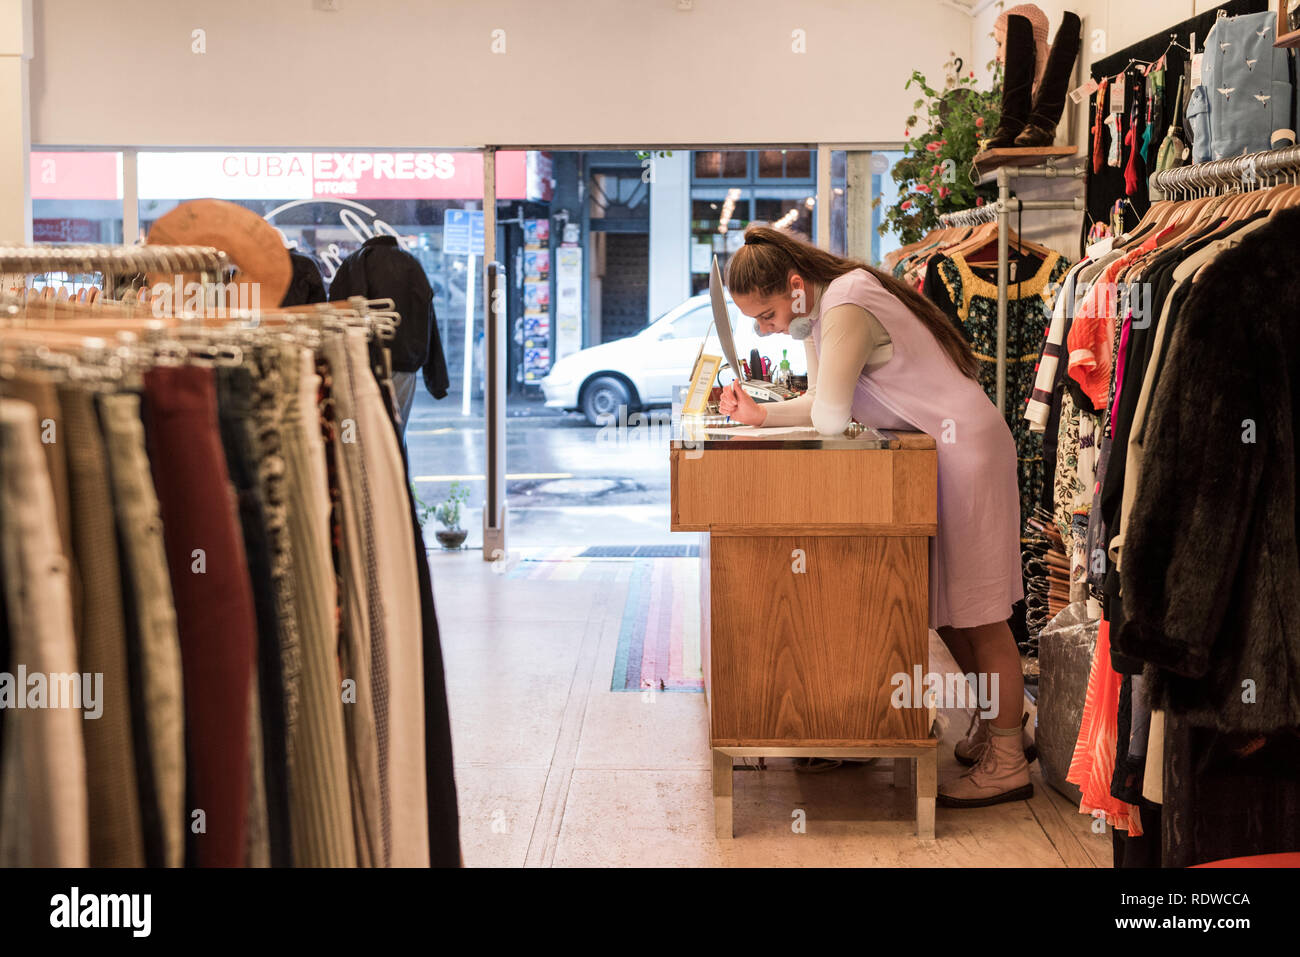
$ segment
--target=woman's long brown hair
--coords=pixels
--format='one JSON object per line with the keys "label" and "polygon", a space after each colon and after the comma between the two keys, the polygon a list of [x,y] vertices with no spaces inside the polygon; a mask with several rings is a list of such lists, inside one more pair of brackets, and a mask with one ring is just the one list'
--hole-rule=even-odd
{"label": "woman's long brown hair", "polygon": [[969,345],[951,321],[936,305],[896,278],[864,262],[834,255],[787,233],[767,226],[751,225],[744,232],[745,244],[732,255],[728,263],[726,285],[732,296],[756,294],[764,298],[786,292],[789,287],[789,274],[791,269],[807,282],[824,286],[836,278],[855,269],[864,269],[872,275],[924,324],[960,372],[973,379],[977,378],[978,364]]}

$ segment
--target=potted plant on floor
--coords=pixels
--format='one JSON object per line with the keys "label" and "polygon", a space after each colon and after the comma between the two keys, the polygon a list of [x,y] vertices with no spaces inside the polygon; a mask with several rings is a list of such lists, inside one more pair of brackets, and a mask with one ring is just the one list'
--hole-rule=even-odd
{"label": "potted plant on floor", "polygon": [[467,530],[460,527],[461,507],[468,501],[469,491],[465,484],[458,480],[451,483],[448,497],[433,509],[433,517],[445,527],[436,530],[436,537],[444,549],[460,549],[467,536]]}

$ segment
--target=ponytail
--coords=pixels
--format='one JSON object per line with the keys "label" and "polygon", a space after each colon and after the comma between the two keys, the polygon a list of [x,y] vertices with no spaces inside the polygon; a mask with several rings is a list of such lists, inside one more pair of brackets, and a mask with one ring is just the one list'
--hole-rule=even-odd
{"label": "ponytail", "polygon": [[763,298],[784,293],[789,289],[789,272],[793,270],[807,282],[824,286],[840,276],[857,269],[867,271],[922,322],[960,372],[975,380],[978,375],[978,363],[969,345],[948,316],[929,300],[898,279],[864,262],[835,255],[794,237],[784,231],[766,226],[751,225],[744,231],[745,244],[731,256],[727,269],[726,285],[732,296],[755,294]]}

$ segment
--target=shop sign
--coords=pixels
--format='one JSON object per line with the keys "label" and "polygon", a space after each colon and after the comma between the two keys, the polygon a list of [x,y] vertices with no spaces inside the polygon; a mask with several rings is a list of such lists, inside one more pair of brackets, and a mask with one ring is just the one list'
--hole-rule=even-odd
{"label": "shop sign", "polygon": [[[140,199],[183,199],[205,197],[233,200],[338,197],[369,199],[481,199],[483,194],[483,164],[480,152],[305,152],[283,153],[177,152],[139,154]],[[497,189],[499,199],[524,199],[529,186],[528,163],[523,150],[497,153]],[[550,160],[536,168],[545,170],[545,185],[549,192]],[[540,190],[541,172],[536,174],[533,190]]]}
{"label": "shop sign", "polygon": [[89,219],[77,218],[38,218],[33,220],[33,241],[43,243],[96,243],[100,241],[100,231],[98,222]]}

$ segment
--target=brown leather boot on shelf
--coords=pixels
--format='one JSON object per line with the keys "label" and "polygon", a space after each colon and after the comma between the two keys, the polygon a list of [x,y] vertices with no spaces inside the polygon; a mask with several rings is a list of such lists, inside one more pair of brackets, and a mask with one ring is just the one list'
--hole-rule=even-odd
{"label": "brown leather boot on shelf", "polygon": [[1033,84],[1036,73],[1036,54],[1031,23],[1026,17],[1011,15],[1007,18],[1001,112],[997,126],[993,133],[980,143],[980,151],[1014,146],[1016,137],[1024,129],[1032,106]]}
{"label": "brown leather boot on shelf", "polygon": [[[954,747],[954,756],[959,763],[971,767],[978,762],[986,747],[989,737],[990,722],[980,717],[977,709],[972,716],[972,724],[965,738]],[[1037,757],[1036,745],[1033,737],[1027,729],[1028,713],[1022,714],[1021,731],[1022,747],[1026,761],[1032,763]]]}
{"label": "brown leather boot on shelf", "polygon": [[1068,85],[1081,44],[1081,22],[1078,16],[1066,11],[1056,34],[1034,104],[1023,129],[1017,136],[1014,143],[1016,147],[1041,147],[1054,145],[1057,128],[1065,106]]}
{"label": "brown leather boot on shelf", "polygon": [[958,778],[938,788],[937,801],[938,806],[957,808],[985,807],[1001,803],[1028,799],[1033,796],[1033,787],[1029,777],[1029,768],[1020,743],[1021,728],[1002,729],[989,727],[990,740],[977,764]]}

